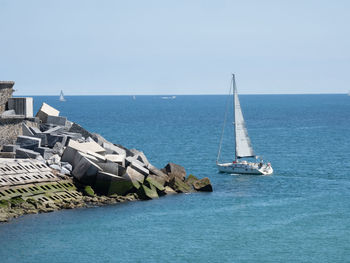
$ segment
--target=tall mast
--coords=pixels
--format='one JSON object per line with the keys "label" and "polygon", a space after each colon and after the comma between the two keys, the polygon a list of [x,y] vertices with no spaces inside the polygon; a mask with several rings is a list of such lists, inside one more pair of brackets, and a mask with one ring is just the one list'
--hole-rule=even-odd
{"label": "tall mast", "polygon": [[236,89],[235,76],[236,75],[232,74],[232,78],[233,92],[233,115],[234,123],[233,121],[234,126],[234,130],[235,146],[235,162],[237,162],[237,147],[236,132],[236,128],[235,111],[235,97]]}

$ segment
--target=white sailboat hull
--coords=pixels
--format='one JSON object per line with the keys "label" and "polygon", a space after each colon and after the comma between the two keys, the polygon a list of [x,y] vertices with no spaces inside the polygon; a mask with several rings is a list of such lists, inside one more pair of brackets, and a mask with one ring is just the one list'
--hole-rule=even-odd
{"label": "white sailboat hull", "polygon": [[264,164],[262,166],[257,163],[247,163],[243,162],[241,163],[221,163],[223,164],[218,163],[217,166],[219,171],[224,173],[241,174],[264,175],[269,175],[273,173],[273,169],[270,165]]}

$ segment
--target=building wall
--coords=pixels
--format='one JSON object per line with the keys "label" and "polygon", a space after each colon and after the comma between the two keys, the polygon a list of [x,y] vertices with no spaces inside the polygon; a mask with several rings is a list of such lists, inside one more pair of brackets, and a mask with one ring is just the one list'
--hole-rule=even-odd
{"label": "building wall", "polygon": [[0,114],[4,112],[6,109],[6,105],[9,98],[12,97],[13,89],[15,82],[11,81],[0,81]]}

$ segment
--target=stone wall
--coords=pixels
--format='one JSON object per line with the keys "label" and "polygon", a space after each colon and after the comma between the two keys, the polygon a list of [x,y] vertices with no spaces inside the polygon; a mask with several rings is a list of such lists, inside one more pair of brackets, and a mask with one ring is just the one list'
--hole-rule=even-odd
{"label": "stone wall", "polygon": [[0,81],[0,114],[6,110],[6,105],[9,98],[12,97],[13,89],[15,82],[11,81]]}
{"label": "stone wall", "polygon": [[23,135],[22,127],[22,123],[26,124],[29,127],[38,127],[38,124],[34,122],[22,119],[1,119],[0,117],[0,149],[2,149],[2,146],[8,144],[13,144],[17,141],[16,140],[19,135]]}

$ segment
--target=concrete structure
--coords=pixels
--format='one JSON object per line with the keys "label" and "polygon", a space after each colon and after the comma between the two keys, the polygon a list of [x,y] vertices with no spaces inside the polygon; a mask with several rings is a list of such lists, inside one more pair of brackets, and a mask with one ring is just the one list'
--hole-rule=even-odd
{"label": "concrete structure", "polygon": [[13,87],[15,83],[14,81],[0,81],[0,114],[1,114],[7,109],[7,105],[8,99],[12,97],[13,91]]}
{"label": "concrete structure", "polygon": [[48,116],[59,116],[59,111],[45,103],[44,102],[36,115],[36,117],[38,117],[42,123],[46,123],[47,121]]}
{"label": "concrete structure", "polygon": [[49,116],[51,115],[47,116],[47,121],[46,121],[47,123],[61,126],[66,126],[67,119],[66,117],[58,116]]}
{"label": "concrete structure", "polygon": [[33,117],[33,98],[29,97],[24,97],[18,98],[20,97],[17,97],[13,98],[9,98],[8,101],[8,109],[10,110],[14,110],[17,116],[18,115],[22,115],[26,117],[26,118],[30,118]]}

